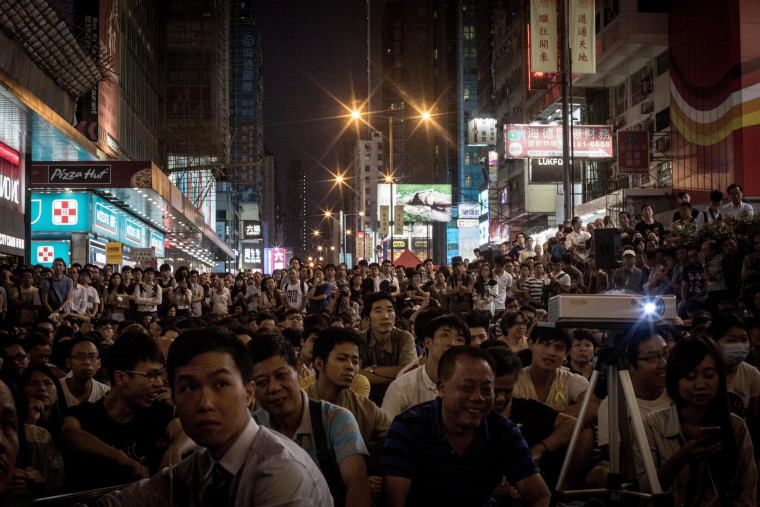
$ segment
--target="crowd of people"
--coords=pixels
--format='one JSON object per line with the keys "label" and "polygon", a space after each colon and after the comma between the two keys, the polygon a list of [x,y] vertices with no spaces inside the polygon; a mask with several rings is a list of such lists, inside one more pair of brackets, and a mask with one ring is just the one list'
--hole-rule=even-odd
{"label": "crowd of people", "polygon": [[[644,493],[653,490],[643,466],[647,455],[654,461],[658,482],[677,505],[755,505],[757,497],[757,443],[760,414],[760,231],[744,242],[732,235],[732,221],[752,217],[752,207],[741,201],[741,187],[730,186],[731,203],[694,214],[686,194],[668,232],[646,203],[633,219],[625,213],[584,225],[579,216],[559,226],[556,235],[540,246],[520,232],[512,242],[437,267],[430,259],[414,267],[395,266],[392,262],[308,266],[292,257],[289,269],[270,273],[213,274],[162,264],[159,269],[71,264],[56,258],[52,267],[0,265],[2,328],[0,332],[0,487],[4,504],[118,485],[98,501],[106,505],[475,505],[547,505],[564,460],[569,460],[569,486],[607,488],[610,445],[631,440],[630,421],[621,416],[619,428],[611,428],[606,381],[599,381],[589,395],[589,379],[600,351],[615,350],[627,365],[646,433],[648,448],[623,445],[620,471]],[[622,332],[593,324],[571,329],[545,326],[548,299],[557,295],[611,293],[677,297],[679,319],[654,325],[646,319]],[[622,266],[597,265],[594,254],[597,230],[617,227],[621,236]],[[726,222],[724,236],[697,244],[680,243],[673,231],[678,224],[703,228],[716,221]],[[575,428],[580,428],[573,454],[565,452]]]}

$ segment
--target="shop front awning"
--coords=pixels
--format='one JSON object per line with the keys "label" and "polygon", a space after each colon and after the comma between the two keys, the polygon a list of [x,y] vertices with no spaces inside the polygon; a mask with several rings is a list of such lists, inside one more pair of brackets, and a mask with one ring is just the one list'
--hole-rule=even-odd
{"label": "shop front awning", "polygon": [[90,190],[113,205],[125,210],[164,235],[169,248],[174,248],[209,264],[235,257],[235,253],[214,231],[201,213],[182,193],[157,166],[149,162],[112,161],[87,163],[65,162],[37,162],[32,165],[32,187],[36,190]]}

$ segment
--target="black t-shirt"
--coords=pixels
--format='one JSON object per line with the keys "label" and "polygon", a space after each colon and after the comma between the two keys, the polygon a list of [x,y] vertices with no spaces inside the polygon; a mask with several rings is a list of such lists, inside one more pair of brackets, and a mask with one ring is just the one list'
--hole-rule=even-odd
{"label": "black t-shirt", "polygon": [[529,448],[531,448],[552,434],[554,430],[554,426],[558,413],[556,410],[538,401],[520,398],[512,398],[512,405],[509,419],[518,426]]}
{"label": "black t-shirt", "polygon": [[652,224],[647,224],[643,220],[637,224],[636,223],[635,231],[641,233],[645,240],[650,232],[655,232],[660,240],[663,238],[665,230],[663,225],[659,222],[655,220]]}
{"label": "black t-shirt", "polygon": [[[105,397],[93,403],[85,402],[71,408],[67,415],[77,419],[83,430],[90,433],[105,443],[124,452],[127,456],[147,467],[152,475],[157,472],[162,458],[170,444],[166,430],[173,417],[173,408],[162,402],[154,402],[150,407],[139,409],[131,421],[123,424],[114,421],[108,416],[104,404]],[[130,482],[135,479],[130,477],[129,471],[118,468],[113,462],[91,455],[72,451],[67,462],[67,470],[73,489],[91,489]]]}

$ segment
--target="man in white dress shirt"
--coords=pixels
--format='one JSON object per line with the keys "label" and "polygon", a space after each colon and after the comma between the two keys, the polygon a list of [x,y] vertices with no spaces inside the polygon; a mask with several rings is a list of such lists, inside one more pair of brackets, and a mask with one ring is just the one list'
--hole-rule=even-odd
{"label": "man in white dress shirt", "polygon": [[721,207],[721,213],[726,220],[751,217],[754,215],[754,209],[750,204],[742,201],[743,194],[743,190],[742,186],[736,183],[734,183],[728,186],[727,191],[730,201]]}

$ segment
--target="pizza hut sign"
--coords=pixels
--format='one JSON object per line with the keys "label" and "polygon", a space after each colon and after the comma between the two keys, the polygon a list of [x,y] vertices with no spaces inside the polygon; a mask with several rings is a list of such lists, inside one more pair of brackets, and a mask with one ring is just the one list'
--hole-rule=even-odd
{"label": "pizza hut sign", "polygon": [[48,182],[51,184],[100,184],[111,183],[111,165],[106,165],[89,166],[85,165],[80,166],[64,165],[59,166],[51,164],[48,168]]}

